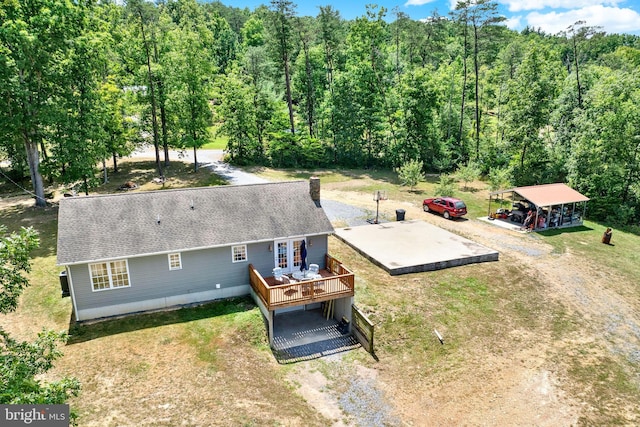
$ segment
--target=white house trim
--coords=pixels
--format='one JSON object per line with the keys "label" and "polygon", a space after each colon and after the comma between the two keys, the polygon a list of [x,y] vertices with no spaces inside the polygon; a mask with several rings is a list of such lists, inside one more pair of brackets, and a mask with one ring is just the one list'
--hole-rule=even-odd
{"label": "white house trim", "polygon": [[171,308],[178,308],[185,305],[197,303],[203,303],[214,300],[249,295],[250,293],[250,285],[246,285],[227,288],[217,289],[201,292],[184,294],[168,297],[107,306],[89,309],[76,310],[76,320],[81,321],[150,311]]}

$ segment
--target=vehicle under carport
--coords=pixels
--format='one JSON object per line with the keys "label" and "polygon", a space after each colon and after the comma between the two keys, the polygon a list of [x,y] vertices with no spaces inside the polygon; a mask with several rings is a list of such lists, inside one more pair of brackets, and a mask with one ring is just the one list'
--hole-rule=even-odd
{"label": "vehicle under carport", "polygon": [[[550,228],[561,228],[579,226],[583,224],[583,219],[586,212],[587,203],[590,199],[563,183],[548,184],[513,188],[491,192],[489,196],[488,217],[492,219],[505,220],[515,222],[521,222],[528,209],[534,210],[534,220],[532,229],[539,230]],[[505,209],[505,206],[516,207],[519,203],[524,208]],[[499,207],[492,211],[492,204]],[[505,194],[509,196],[504,198]]]}

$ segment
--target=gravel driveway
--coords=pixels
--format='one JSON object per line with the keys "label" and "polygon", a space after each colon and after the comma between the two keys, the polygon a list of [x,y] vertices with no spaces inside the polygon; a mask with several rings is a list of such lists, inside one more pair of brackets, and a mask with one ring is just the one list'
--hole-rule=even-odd
{"label": "gravel driveway", "polygon": [[[227,179],[230,184],[237,185],[251,184],[267,182],[267,180],[237,169],[222,161],[223,155],[223,150],[197,150],[198,165],[201,167],[209,168],[217,174]],[[187,161],[193,163],[193,150],[184,151],[170,150],[169,155],[170,159],[175,160]],[[153,147],[146,147],[136,151],[129,157],[138,158],[155,158],[155,152]],[[160,157],[163,158],[163,153]]]}
{"label": "gravel driveway", "polygon": [[[223,155],[223,150],[198,150],[197,155],[199,166],[210,169],[227,180],[230,184],[237,185],[254,184],[267,182],[269,181],[250,173],[245,172],[222,161]],[[333,223],[340,223],[346,226],[355,226],[367,224],[367,219],[373,217],[375,213],[343,203],[326,199],[322,199],[322,206],[329,219]],[[184,151],[170,150],[169,155],[172,160],[178,159],[182,161],[193,162],[193,151]],[[129,157],[140,158],[155,158],[155,152],[153,147],[147,147],[136,151]]]}

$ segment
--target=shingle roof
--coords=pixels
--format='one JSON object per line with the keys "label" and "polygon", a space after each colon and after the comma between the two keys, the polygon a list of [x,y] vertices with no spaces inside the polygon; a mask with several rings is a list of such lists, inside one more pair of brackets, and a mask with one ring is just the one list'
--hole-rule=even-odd
{"label": "shingle roof", "polygon": [[309,183],[304,181],[228,186],[223,186],[66,198],[60,201],[58,219],[57,261],[59,265],[170,252],[271,240],[282,238],[331,233],[333,228],[323,209],[312,200],[309,193]]}
{"label": "shingle roof", "polygon": [[491,192],[490,195],[496,195],[508,192],[514,192],[538,206],[548,206],[579,202],[589,201],[590,199],[573,189],[562,183],[555,183],[553,184],[548,184],[515,188]]}

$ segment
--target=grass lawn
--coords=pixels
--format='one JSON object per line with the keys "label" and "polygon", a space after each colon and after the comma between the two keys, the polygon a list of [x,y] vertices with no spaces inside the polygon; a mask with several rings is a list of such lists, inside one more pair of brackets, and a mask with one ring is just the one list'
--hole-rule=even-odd
{"label": "grass lawn", "polygon": [[211,140],[203,146],[202,145],[201,149],[211,149],[224,150],[228,142],[228,137],[216,133],[218,126],[215,125],[210,128]]}
{"label": "grass lawn", "polygon": [[[590,331],[601,325],[579,314],[579,301],[566,302],[548,286],[549,276],[538,274],[507,251],[499,262],[392,277],[335,238],[330,238],[330,252],[356,273],[356,303],[376,325],[376,360],[362,350],[353,351],[339,359],[324,359],[292,365],[278,365],[269,349],[260,312],[248,297],[174,311],[148,314],[81,326],[71,324],[71,300],[61,298],[55,257],[57,206],[37,210],[29,204],[10,204],[0,209],[0,220],[11,230],[30,225],[40,232],[40,248],[34,252],[30,286],[23,295],[18,311],[2,318],[3,327],[20,338],[31,339],[43,327],[69,331],[70,339],[50,376],[75,375],[82,383],[82,394],[71,402],[82,426],[163,425],[286,425],[325,426],[340,423],[358,425],[358,413],[348,410],[348,403],[338,403],[346,414],[338,415],[319,410],[320,403],[330,395],[351,396],[355,386],[348,379],[356,371],[376,372],[377,386],[398,417],[387,419],[387,425],[420,425],[420,419],[447,426],[446,418],[473,425],[485,423],[487,414],[514,426],[527,413],[534,419],[541,413],[555,414],[557,425],[564,425],[559,403],[542,392],[544,375],[523,378],[523,373],[551,372],[570,407],[577,413],[577,425],[630,424],[640,420],[638,379],[640,374],[638,363],[609,349],[625,347],[612,336],[597,340]],[[637,250],[639,236],[614,229],[613,247],[597,244],[606,225],[586,221],[584,226],[568,231],[551,230],[524,237],[536,245],[553,248],[544,260],[552,271],[554,261],[568,256],[591,271],[606,270],[607,288],[636,308],[640,305],[635,286],[640,273]],[[285,171],[261,168],[253,171],[271,180],[307,179],[312,175],[321,176],[323,193],[376,209],[372,197],[374,190],[386,190],[390,201],[383,207],[389,217],[397,206],[409,206],[411,215],[418,216],[423,198],[433,195],[437,180],[431,179],[411,191],[398,185],[394,174],[367,170]],[[119,184],[131,180],[139,184],[139,191],[222,184],[223,180],[204,169],[194,174],[191,165],[174,162],[167,171],[168,180],[164,185],[151,182],[156,173],[152,162],[128,161],[121,163],[121,171],[95,193],[115,192]],[[487,195],[481,183],[476,183],[467,191],[459,190],[456,196],[466,201],[471,219],[487,214]],[[326,383],[315,385],[316,400],[305,399],[302,392],[315,374],[324,376]],[[445,346],[440,344],[432,332],[436,328],[445,336]],[[474,231],[454,229],[460,222],[439,222],[463,234]],[[507,405],[521,417],[508,418]],[[534,378],[532,389],[517,389]],[[491,412],[493,405],[503,409],[504,415]]]}

